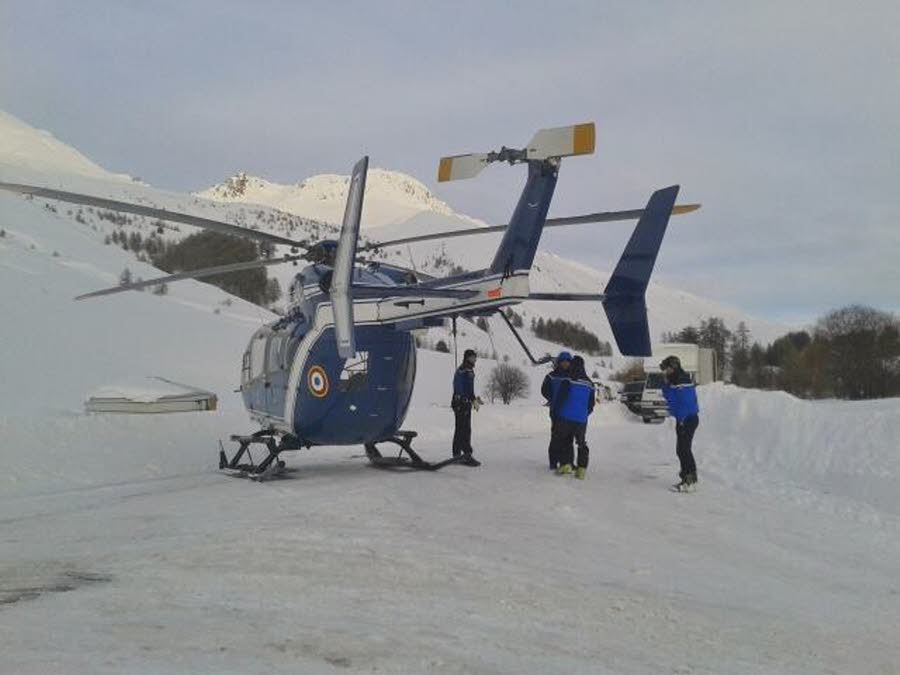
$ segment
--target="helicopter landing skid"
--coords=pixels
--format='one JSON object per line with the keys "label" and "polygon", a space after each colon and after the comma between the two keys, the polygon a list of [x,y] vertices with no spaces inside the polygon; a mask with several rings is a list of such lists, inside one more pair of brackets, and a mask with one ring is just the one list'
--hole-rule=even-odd
{"label": "helicopter landing skid", "polygon": [[[219,441],[220,450],[219,457],[219,469],[229,474],[248,478],[259,481],[263,481],[278,475],[285,469],[285,462],[278,457],[282,451],[303,449],[301,444],[293,436],[282,436],[279,441],[273,432],[266,430],[261,430],[249,436],[232,435],[229,440],[239,443],[239,449],[232,458],[228,459],[221,441]],[[265,445],[268,452],[267,456],[258,464],[254,462],[249,449],[252,444],[260,444]],[[250,461],[241,463],[245,454]]]}
{"label": "helicopter landing skid", "polygon": [[384,456],[378,449],[375,443],[365,443],[366,456],[373,466],[380,468],[435,471],[451,464],[458,463],[462,458],[458,456],[434,463],[426,461],[411,448],[412,439],[418,434],[413,431],[398,431],[393,437],[385,439],[379,443],[389,442],[398,446],[399,450],[396,456]]}

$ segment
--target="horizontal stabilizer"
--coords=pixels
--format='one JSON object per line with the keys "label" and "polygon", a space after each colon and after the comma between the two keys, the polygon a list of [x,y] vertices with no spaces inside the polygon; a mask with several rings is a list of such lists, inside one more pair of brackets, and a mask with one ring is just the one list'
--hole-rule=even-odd
{"label": "horizontal stabilizer", "polygon": [[604,291],[605,297],[603,304],[619,350],[624,356],[651,356],[650,336],[646,310],[645,293],[680,186],[675,185],[655,192],[651,197]]}
{"label": "horizontal stabilizer", "polygon": [[477,175],[487,166],[488,160],[488,156],[485,152],[478,154],[468,154],[441,158],[439,165],[438,178],[438,182],[444,182],[471,178]]}
{"label": "horizontal stabilizer", "polygon": [[526,156],[528,160],[540,160],[578,155],[593,154],[595,149],[595,126],[592,122],[583,124],[540,130],[536,133],[526,147]]}

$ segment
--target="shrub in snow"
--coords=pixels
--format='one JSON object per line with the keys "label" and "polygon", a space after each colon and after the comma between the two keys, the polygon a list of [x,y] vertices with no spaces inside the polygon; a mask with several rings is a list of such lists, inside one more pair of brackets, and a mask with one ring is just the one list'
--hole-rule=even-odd
{"label": "shrub in snow", "polygon": [[444,340],[438,340],[435,346],[435,351],[445,353],[449,353],[449,348]]}
{"label": "shrub in snow", "polygon": [[507,405],[514,399],[528,396],[529,381],[525,371],[515,366],[503,363],[496,366],[491,371],[488,382],[488,393],[492,402],[497,396]]}

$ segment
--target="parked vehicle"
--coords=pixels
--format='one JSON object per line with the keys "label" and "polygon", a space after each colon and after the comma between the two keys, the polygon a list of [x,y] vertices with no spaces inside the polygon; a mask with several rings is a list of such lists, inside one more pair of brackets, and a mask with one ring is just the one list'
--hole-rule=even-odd
{"label": "parked vehicle", "polygon": [[641,402],[645,381],[643,380],[638,380],[625,383],[619,391],[619,401],[625,405],[630,411],[636,414],[641,414]]}
{"label": "parked vehicle", "polygon": [[662,422],[669,415],[667,404],[662,392],[662,386],[664,379],[664,375],[658,371],[648,373],[643,388],[640,403],[640,414],[644,423]]}

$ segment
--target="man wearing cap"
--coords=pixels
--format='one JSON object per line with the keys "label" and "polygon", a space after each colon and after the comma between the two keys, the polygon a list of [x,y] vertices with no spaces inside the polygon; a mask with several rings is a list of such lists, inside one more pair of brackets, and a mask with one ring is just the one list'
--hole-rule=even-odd
{"label": "man wearing cap", "polygon": [[699,407],[696,394],[696,387],[690,376],[681,367],[680,359],[673,355],[665,358],[660,364],[660,370],[664,373],[665,379],[662,389],[670,414],[676,419],[676,453],[680,462],[680,481],[671,488],[679,492],[692,492],[696,489],[697,479],[697,470],[692,450],[692,440],[699,423]]}
{"label": "man wearing cap", "polygon": [[558,392],[562,381],[569,378],[569,372],[572,356],[568,351],[561,351],[555,360],[554,369],[544,377],[541,389],[541,394],[546,400],[549,407],[551,424],[551,437],[548,449],[549,466],[550,470],[557,470],[561,460],[558,454],[557,450],[559,443],[554,441],[556,421],[553,402],[555,393]]}
{"label": "man wearing cap", "polygon": [[452,452],[454,457],[462,457],[461,463],[473,466],[481,465],[472,455],[473,451],[471,444],[471,416],[473,405],[477,408],[482,404],[481,398],[475,395],[474,382],[474,369],[477,358],[476,352],[470,348],[464,351],[463,363],[456,370],[453,382],[453,393],[451,404],[455,418],[455,430],[453,439]]}

